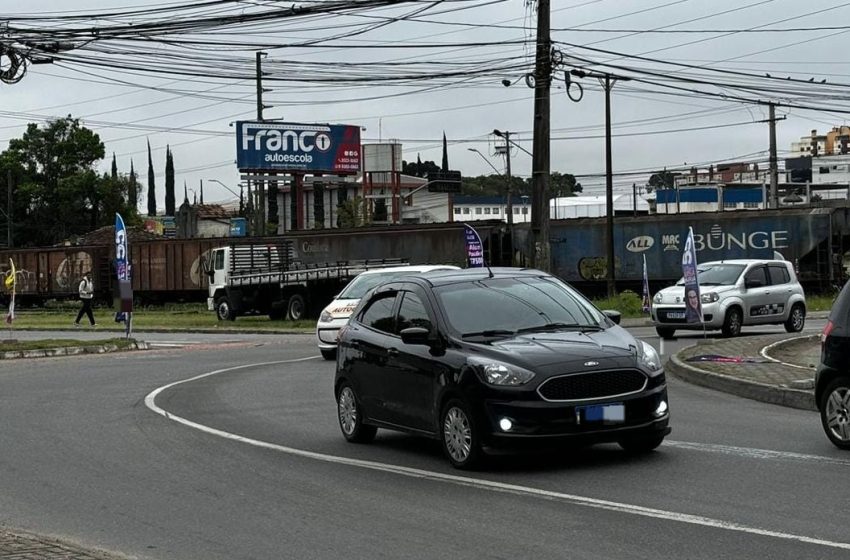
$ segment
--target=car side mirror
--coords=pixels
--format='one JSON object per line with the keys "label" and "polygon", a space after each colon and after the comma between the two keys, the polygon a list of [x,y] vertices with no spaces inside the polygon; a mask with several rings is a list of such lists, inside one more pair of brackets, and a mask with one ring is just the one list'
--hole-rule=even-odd
{"label": "car side mirror", "polygon": [[410,327],[400,331],[401,340],[406,344],[431,345],[431,333],[429,329],[418,327]]}
{"label": "car side mirror", "polygon": [[616,324],[619,325],[621,320],[621,313],[616,310],[602,310],[603,314]]}
{"label": "car side mirror", "polygon": [[757,280],[745,280],[745,288],[748,289],[761,287],[764,285],[761,281]]}

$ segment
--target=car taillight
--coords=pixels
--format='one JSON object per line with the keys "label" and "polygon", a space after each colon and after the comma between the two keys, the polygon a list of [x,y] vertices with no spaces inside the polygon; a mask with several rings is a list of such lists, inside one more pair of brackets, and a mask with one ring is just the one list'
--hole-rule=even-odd
{"label": "car taillight", "polygon": [[821,337],[821,341],[822,347],[825,342],[827,338],[834,328],[832,321],[828,320],[822,332]]}

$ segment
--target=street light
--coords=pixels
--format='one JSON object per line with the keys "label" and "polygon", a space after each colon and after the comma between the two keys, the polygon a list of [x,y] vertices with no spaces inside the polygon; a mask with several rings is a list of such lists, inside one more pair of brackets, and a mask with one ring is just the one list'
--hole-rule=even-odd
{"label": "street light", "polygon": [[238,194],[229,187],[220,181],[216,179],[208,179],[208,181],[216,183],[223,187],[234,195],[239,197],[240,205],[239,213],[241,217],[245,217],[243,193],[241,184],[239,185],[240,191]]}

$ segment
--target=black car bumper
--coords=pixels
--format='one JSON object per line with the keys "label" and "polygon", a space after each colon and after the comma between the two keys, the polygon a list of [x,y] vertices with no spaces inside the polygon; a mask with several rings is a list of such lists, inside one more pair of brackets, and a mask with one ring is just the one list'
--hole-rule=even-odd
{"label": "black car bumper", "polygon": [[[577,443],[598,443],[618,441],[634,435],[649,436],[670,434],[669,409],[660,403],[667,403],[666,385],[623,398],[581,402],[513,401],[485,400],[481,411],[481,425],[486,427],[485,445],[492,447],[517,447],[527,445],[542,445],[570,441]],[[613,418],[601,418],[599,407],[616,411]],[[506,429],[505,419],[509,421],[510,427]],[[658,412],[660,406],[665,409],[662,414]]]}

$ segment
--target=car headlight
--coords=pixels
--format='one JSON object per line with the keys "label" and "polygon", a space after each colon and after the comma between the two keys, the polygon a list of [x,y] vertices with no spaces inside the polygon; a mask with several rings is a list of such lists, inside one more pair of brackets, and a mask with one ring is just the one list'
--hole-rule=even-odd
{"label": "car headlight", "polygon": [[701,295],[701,299],[702,303],[712,303],[717,301],[720,299],[718,294],[714,292],[708,292],[710,293],[705,293]]}
{"label": "car headlight", "polygon": [[661,303],[663,299],[663,296],[661,292],[657,293],[656,293],[653,299],[654,302],[657,303]]}
{"label": "car headlight", "polygon": [[501,386],[516,386],[524,384],[532,380],[535,375],[533,372],[517,366],[487,359],[470,357],[469,362],[478,372],[483,381],[490,385]]}
{"label": "car headlight", "polygon": [[325,310],[320,314],[319,321],[319,322],[326,323],[332,321],[333,318],[331,313],[329,311]]}
{"label": "car headlight", "polygon": [[638,340],[637,351],[638,364],[653,372],[660,370],[662,366],[660,356],[653,346],[641,340]]}

